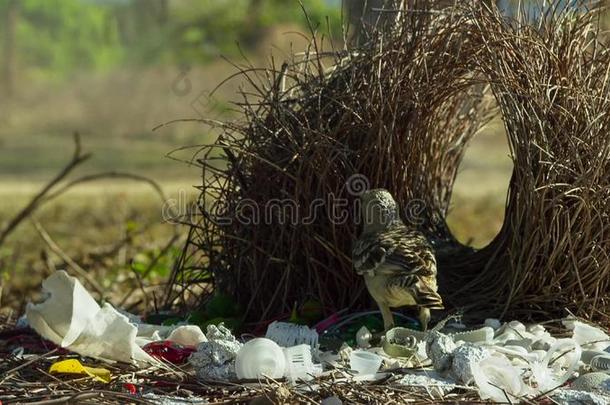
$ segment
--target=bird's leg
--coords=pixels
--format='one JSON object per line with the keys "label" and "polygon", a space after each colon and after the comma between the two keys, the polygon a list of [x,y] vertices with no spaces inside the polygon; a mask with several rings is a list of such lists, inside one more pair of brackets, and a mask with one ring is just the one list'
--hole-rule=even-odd
{"label": "bird's leg", "polygon": [[419,318],[422,328],[423,331],[426,331],[431,317],[430,313],[430,309],[425,307],[420,307],[419,312]]}
{"label": "bird's leg", "polygon": [[383,320],[384,326],[384,330],[387,331],[393,328],[394,326],[394,320],[393,315],[390,308],[387,304],[379,302],[376,303],[378,304]]}

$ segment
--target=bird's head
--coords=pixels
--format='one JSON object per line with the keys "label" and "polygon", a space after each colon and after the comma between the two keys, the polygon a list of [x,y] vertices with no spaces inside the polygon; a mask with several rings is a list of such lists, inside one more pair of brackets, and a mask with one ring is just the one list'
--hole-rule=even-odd
{"label": "bird's head", "polygon": [[398,205],[391,194],[386,189],[375,189],[365,191],[360,197],[361,207],[360,205],[361,218],[363,225],[363,233],[377,232],[382,231],[392,224],[400,221]]}

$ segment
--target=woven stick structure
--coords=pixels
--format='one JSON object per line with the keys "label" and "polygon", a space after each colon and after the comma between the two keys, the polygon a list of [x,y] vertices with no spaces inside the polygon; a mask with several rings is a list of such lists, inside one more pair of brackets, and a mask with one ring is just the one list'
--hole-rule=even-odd
{"label": "woven stick structure", "polygon": [[472,33],[481,42],[482,50],[477,56],[478,67],[491,87],[505,124],[514,164],[503,228],[491,244],[480,252],[445,261],[445,272],[462,275],[463,287],[449,292],[455,303],[481,305],[494,310],[501,309],[500,315],[515,311],[538,317],[551,313],[561,314],[565,307],[585,317],[599,316],[608,321],[604,313],[608,308],[610,259],[610,53],[606,44],[601,43],[596,12],[585,9],[591,2],[584,1],[570,6],[554,5],[529,25],[522,20],[507,21],[496,11],[483,8],[475,11]]}
{"label": "woven stick structure", "polygon": [[[595,315],[606,310],[609,288],[610,216],[610,52],[597,38],[595,13],[555,6],[536,15],[534,22],[524,15],[512,20],[482,3],[438,11],[433,1],[419,1],[409,10],[395,10],[395,16],[368,33],[366,44],[356,49],[323,51],[314,40],[309,51],[277,69],[243,69],[241,73],[250,85],[244,96],[242,121],[218,124],[222,132],[215,144],[202,147],[200,156],[203,178],[199,220],[193,226],[184,259],[175,272],[167,302],[172,305],[192,284],[213,278],[216,288],[235,297],[250,322],[285,317],[294,305],[314,297],[327,313],[347,307],[354,309],[371,305],[362,281],[352,270],[350,257],[351,243],[358,231],[356,199],[364,187],[386,187],[401,204],[403,220],[425,231],[437,248],[440,290],[448,306],[465,307],[476,316],[501,316],[520,312],[532,317],[561,313],[566,306],[581,315]],[[495,102],[504,120],[514,162],[504,226],[490,245],[478,251],[458,244],[445,223],[456,173],[469,141],[488,120]],[[203,256],[193,263],[192,254]]]}

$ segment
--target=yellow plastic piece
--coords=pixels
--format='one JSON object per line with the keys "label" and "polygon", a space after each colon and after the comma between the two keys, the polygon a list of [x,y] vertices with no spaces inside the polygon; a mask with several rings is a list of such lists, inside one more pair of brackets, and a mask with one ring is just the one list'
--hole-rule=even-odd
{"label": "yellow plastic piece", "polygon": [[69,359],[56,362],[52,364],[49,370],[50,373],[76,374],[83,375],[87,375],[94,378],[94,379],[108,384],[111,380],[111,373],[108,369],[83,366],[77,359]]}

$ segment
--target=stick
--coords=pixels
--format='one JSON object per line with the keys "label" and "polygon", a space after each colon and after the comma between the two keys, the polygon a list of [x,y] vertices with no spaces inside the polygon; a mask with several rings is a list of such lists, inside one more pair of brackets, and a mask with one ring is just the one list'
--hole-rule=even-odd
{"label": "stick", "polygon": [[91,157],[91,154],[81,154],[81,148],[80,137],[78,133],[74,133],[74,137],[75,149],[71,160],[47,185],[43,187],[19,213],[13,217],[0,233],[0,245],[2,245],[5,240],[16,228],[21,222],[32,214],[40,205],[46,195],[60,182],[67,176],[78,166]]}
{"label": "stick", "polygon": [[104,294],[104,288],[94,280],[89,273],[85,270],[61,249],[54,241],[42,226],[36,219],[32,218],[32,222],[36,230],[52,252],[56,254],[76,273],[87,281],[91,287],[93,287],[102,297]]}
{"label": "stick", "polygon": [[26,367],[38,361],[55,353],[58,349],[56,348],[48,352],[26,362],[10,370],[6,373],[4,378],[3,381],[5,380],[17,371]]}

